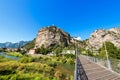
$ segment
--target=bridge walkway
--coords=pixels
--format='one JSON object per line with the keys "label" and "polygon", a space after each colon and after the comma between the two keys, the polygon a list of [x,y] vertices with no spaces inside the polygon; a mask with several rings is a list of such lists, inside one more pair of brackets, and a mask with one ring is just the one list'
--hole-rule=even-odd
{"label": "bridge walkway", "polygon": [[108,69],[101,66],[93,62],[92,62],[84,57],[85,56],[80,55],[78,56],[80,60],[81,65],[82,63],[82,67],[83,67],[86,74],[88,78],[88,80],[120,80],[120,75],[110,70],[108,70]]}

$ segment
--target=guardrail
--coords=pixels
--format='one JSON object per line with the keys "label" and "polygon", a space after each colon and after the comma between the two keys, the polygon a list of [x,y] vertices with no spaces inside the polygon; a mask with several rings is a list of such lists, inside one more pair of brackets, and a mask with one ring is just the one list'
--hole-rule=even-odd
{"label": "guardrail", "polygon": [[[93,57],[84,55],[80,55],[91,61],[95,63],[99,64],[99,65],[107,68],[107,60],[100,58]],[[120,60],[111,58],[108,60],[110,60],[111,66],[111,71],[116,72],[120,74]]]}
{"label": "guardrail", "polygon": [[88,78],[81,63],[77,53],[77,48],[75,49],[76,57],[75,69],[74,76],[74,80],[88,80]]}

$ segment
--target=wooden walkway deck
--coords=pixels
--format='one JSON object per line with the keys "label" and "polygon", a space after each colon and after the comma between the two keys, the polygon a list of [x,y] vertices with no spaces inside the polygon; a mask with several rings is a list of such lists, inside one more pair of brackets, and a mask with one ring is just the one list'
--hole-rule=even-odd
{"label": "wooden walkway deck", "polygon": [[97,64],[90,61],[84,57],[80,55],[79,54],[79,58],[81,63],[88,78],[88,80],[120,80],[120,75],[105,68]]}

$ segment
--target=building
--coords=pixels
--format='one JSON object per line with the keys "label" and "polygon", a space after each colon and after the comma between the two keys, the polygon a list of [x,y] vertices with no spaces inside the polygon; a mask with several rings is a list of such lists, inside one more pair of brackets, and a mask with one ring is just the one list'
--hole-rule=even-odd
{"label": "building", "polygon": [[75,50],[64,50],[63,49],[62,54],[75,54]]}
{"label": "building", "polygon": [[17,52],[18,50],[18,48],[12,48],[11,51],[13,52]]}
{"label": "building", "polygon": [[6,48],[5,51],[7,52],[11,52],[13,50],[10,48]]}
{"label": "building", "polygon": [[35,54],[36,49],[35,51],[35,49],[30,49],[28,54]]}

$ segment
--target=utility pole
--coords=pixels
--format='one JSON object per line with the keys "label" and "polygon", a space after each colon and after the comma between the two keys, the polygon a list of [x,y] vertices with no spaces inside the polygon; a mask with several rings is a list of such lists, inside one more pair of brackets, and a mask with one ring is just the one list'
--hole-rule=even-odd
{"label": "utility pole", "polygon": [[103,42],[103,44],[105,48],[106,55],[107,61],[107,66],[109,70],[112,70],[111,67],[110,61],[108,57],[108,52],[107,51],[105,42]]}
{"label": "utility pole", "polygon": [[[107,62],[107,66],[109,70],[112,70],[111,67],[110,61],[108,57],[108,53],[106,47],[105,40],[104,42],[102,38],[102,42],[103,42],[103,45],[105,49]],[[102,34],[102,37],[103,39],[105,34]]]}

